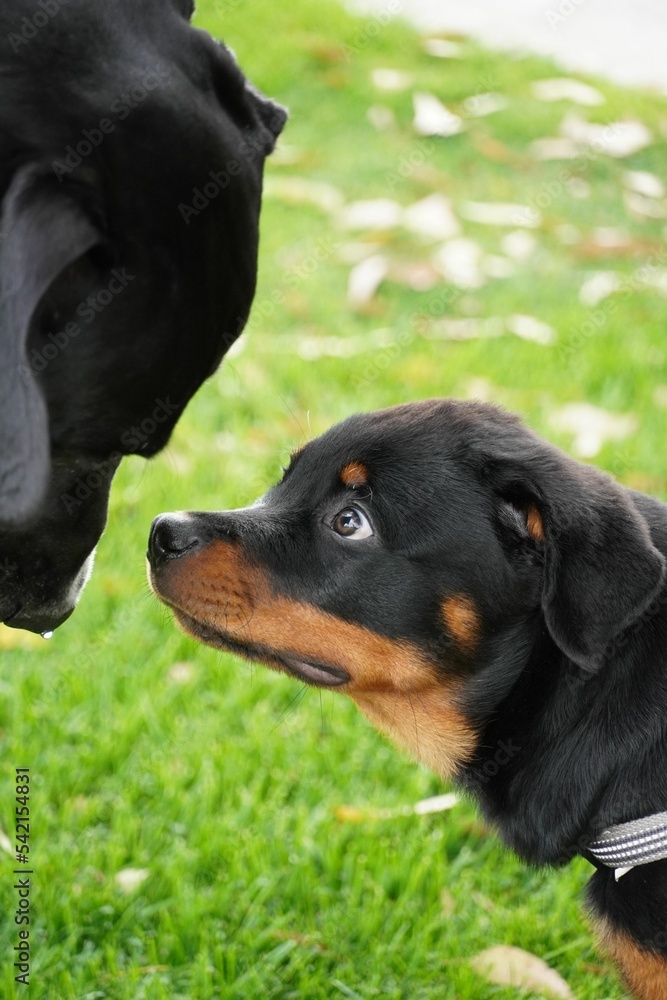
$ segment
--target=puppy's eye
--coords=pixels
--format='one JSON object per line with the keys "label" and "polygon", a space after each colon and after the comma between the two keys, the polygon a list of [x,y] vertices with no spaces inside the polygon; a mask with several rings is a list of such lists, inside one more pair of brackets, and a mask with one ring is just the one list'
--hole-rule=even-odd
{"label": "puppy's eye", "polygon": [[370,537],[374,534],[373,529],[367,517],[358,509],[354,507],[350,507],[343,510],[337,514],[332,523],[332,527],[335,532],[343,537],[355,540],[360,540]]}

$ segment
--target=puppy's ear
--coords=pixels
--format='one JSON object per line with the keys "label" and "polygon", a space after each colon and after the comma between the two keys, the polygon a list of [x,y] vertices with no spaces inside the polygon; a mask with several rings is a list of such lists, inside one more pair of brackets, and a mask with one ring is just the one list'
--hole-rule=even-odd
{"label": "puppy's ear", "polygon": [[544,573],[542,604],[546,624],[554,640],[567,656],[585,670],[594,671],[603,665],[605,651],[616,637],[641,616],[655,599],[664,583],[666,559],[653,544],[647,523],[626,490],[597,469],[579,464],[546,445],[544,454],[533,460],[528,475],[533,483],[515,483],[509,492],[519,495],[527,532],[535,545],[543,549]]}
{"label": "puppy's ear", "polygon": [[0,221],[0,522],[17,523],[34,513],[44,494],[49,472],[49,436],[46,406],[29,361],[28,340],[32,323],[41,300],[56,278],[73,262],[100,241],[100,234],[79,205],[76,196],[59,185],[52,173],[31,165],[18,170],[3,199]]}

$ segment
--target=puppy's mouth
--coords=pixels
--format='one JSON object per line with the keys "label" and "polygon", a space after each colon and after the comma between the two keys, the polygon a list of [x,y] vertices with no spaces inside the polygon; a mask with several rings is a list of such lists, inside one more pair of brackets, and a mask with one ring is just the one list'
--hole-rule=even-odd
{"label": "puppy's mouth", "polygon": [[313,686],[324,688],[332,688],[344,685],[351,681],[350,675],[342,668],[320,660],[302,658],[299,654],[273,650],[257,644],[241,642],[207,624],[201,622],[177,608],[172,606],[176,619],[184,631],[198,640],[210,646],[234,653],[254,662],[261,662],[272,668],[285,672]]}

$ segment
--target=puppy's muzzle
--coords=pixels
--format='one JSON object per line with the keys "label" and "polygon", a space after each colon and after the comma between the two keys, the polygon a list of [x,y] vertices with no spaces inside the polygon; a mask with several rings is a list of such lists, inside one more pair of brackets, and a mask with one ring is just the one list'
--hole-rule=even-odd
{"label": "puppy's muzzle", "polygon": [[198,529],[196,522],[185,514],[176,513],[160,515],[153,521],[149,537],[147,557],[152,569],[156,570],[172,559],[180,558],[186,554],[191,554],[204,546],[209,539],[204,537],[205,533]]}

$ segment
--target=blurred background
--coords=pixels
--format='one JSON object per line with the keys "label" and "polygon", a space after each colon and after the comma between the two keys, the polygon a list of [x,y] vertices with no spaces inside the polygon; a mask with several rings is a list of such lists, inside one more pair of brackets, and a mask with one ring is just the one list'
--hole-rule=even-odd
{"label": "blurred background", "polygon": [[[578,1000],[621,999],[624,990],[595,946],[577,897],[590,869],[580,860],[561,873],[529,871],[505,851],[466,801],[438,813],[414,805],[446,790],[434,776],[390,747],[345,700],[196,645],[177,632],[145,583],[143,556],[151,518],[165,509],[235,507],[251,502],[274,482],[292,449],[352,412],[440,394],[491,400],[520,413],[534,429],[578,458],[605,467],[623,483],[667,499],[664,429],[667,412],[666,77],[664,47],[667,14],[652,0],[633,5],[586,0],[445,5],[424,0],[374,0],[345,8],[331,0],[201,0],[195,21],[231,46],[252,82],[290,108],[291,118],[266,174],[259,287],[248,328],[219,371],[198,393],[164,453],[152,462],[126,459],[114,485],[108,529],[98,550],[96,570],[73,619],[49,641],[0,629],[0,850],[10,871],[14,767],[29,766],[33,773],[34,943],[31,996],[126,1000],[378,997],[411,1000],[511,998],[518,989],[488,982],[473,957],[493,945],[514,944],[543,961],[531,994],[546,995],[548,970],[562,977]],[[0,993],[18,997],[9,961],[16,928],[11,919],[0,925]],[[9,878],[1,879],[0,904],[10,914],[13,900]]]}

